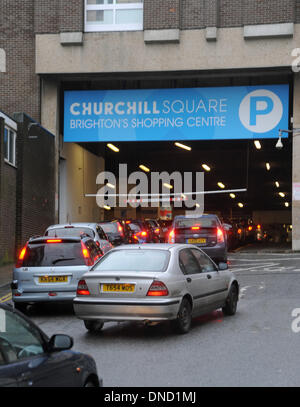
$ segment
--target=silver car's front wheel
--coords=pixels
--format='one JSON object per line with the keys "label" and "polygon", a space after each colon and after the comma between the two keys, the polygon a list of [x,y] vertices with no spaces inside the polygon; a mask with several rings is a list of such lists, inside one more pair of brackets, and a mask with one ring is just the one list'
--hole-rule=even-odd
{"label": "silver car's front wheel", "polygon": [[236,285],[234,284],[233,284],[229,292],[226,302],[225,306],[222,309],[223,313],[226,315],[227,315],[231,316],[235,314],[237,309],[238,295],[238,289]]}
{"label": "silver car's front wheel", "polygon": [[173,325],[175,329],[176,332],[182,334],[188,333],[191,327],[192,317],[192,309],[189,301],[185,298],[182,301],[177,317],[177,319],[173,321]]}
{"label": "silver car's front wheel", "polygon": [[84,324],[87,330],[91,332],[96,332],[100,331],[103,327],[104,323],[100,320],[84,320]]}

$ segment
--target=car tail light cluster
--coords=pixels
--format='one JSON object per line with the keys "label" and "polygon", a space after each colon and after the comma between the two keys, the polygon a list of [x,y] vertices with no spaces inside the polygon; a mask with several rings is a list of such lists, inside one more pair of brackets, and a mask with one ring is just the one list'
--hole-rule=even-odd
{"label": "car tail light cluster", "polygon": [[147,293],[147,296],[167,296],[169,293],[167,288],[163,282],[159,281],[153,281]]}
{"label": "car tail light cluster", "polygon": [[123,238],[124,234],[123,228],[119,223],[118,226],[118,231]]}
{"label": "car tail light cluster", "polygon": [[137,239],[139,238],[137,237],[141,237],[143,238],[147,237],[147,232],[145,231],[140,231],[142,232],[138,232],[133,236]]}
{"label": "car tail light cluster", "polygon": [[175,243],[175,231],[176,230],[172,229],[169,234],[168,238],[168,242],[171,243]]}
{"label": "car tail light cluster", "polygon": [[90,295],[90,292],[87,285],[85,280],[81,280],[78,282],[77,291],[77,295]]}
{"label": "car tail light cluster", "polygon": [[224,241],[224,234],[221,228],[217,228],[217,242],[219,243],[223,243]]}
{"label": "car tail light cluster", "polygon": [[22,267],[24,258],[26,254],[27,248],[27,243],[22,249],[17,260],[16,266],[14,267],[19,268],[21,268]]}
{"label": "car tail light cluster", "polygon": [[82,254],[84,258],[85,262],[87,266],[91,266],[93,265],[93,261],[92,260],[89,252],[87,248],[83,242],[81,241],[82,250]]}

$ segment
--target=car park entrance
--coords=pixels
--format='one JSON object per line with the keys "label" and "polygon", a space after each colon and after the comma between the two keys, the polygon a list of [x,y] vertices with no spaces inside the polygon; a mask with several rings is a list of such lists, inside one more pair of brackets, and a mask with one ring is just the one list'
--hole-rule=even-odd
{"label": "car park entrance", "polygon": [[[279,129],[288,128],[292,114],[292,103],[293,77],[287,72],[244,72],[221,74],[179,77],[169,73],[163,80],[158,73],[151,81],[146,76],[133,80],[125,80],[121,82],[117,80],[64,81],[62,85],[61,114],[61,125],[64,135],[61,152],[61,181],[64,185],[59,196],[60,221],[65,222],[85,220],[93,221],[117,219],[159,219],[166,222],[177,215],[184,215],[188,209],[186,203],[196,195],[184,196],[174,196],[175,186],[171,176],[169,182],[160,181],[161,193],[171,193],[171,199],[167,204],[162,195],[144,197],[141,191],[121,207],[113,207],[109,204],[98,207],[96,194],[103,193],[114,195],[122,195],[122,186],[127,185],[127,193],[133,190],[130,180],[118,178],[120,165],[126,164],[128,175],[138,171],[146,177],[150,188],[152,172],[172,174],[177,171],[183,178],[185,173],[204,173],[204,212],[218,215],[227,226],[227,233],[233,247],[256,241],[267,241],[290,244],[292,227],[291,209],[292,204],[292,137],[286,132],[280,140],[284,148],[278,148]],[[114,182],[96,177],[104,171],[117,175]],[[175,205],[174,197],[182,200],[182,206]],[[192,192],[197,192],[194,179]],[[148,200],[149,205],[142,205],[142,200]],[[73,203],[73,210],[67,202],[71,199]],[[158,201],[157,205],[150,205],[154,200]],[[69,188],[71,183],[75,188]]]}

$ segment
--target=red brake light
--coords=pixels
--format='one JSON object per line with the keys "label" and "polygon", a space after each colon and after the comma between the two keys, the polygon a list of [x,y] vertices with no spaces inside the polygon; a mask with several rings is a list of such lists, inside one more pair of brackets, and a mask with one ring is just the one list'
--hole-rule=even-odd
{"label": "red brake light", "polygon": [[219,243],[223,243],[224,241],[224,235],[223,231],[219,228],[217,228],[217,242]]}
{"label": "red brake light", "polygon": [[192,226],[191,229],[194,230],[200,230],[200,226]]}
{"label": "red brake light", "polygon": [[124,234],[123,227],[119,224],[118,225],[118,231],[121,235],[122,237]]}
{"label": "red brake light", "polygon": [[78,282],[77,291],[77,295],[90,295],[90,293],[87,285],[85,280],[81,280]]}
{"label": "red brake light", "polygon": [[93,262],[90,256],[90,254],[84,243],[81,241],[82,250],[82,254],[85,260],[86,265],[88,266],[92,266],[93,264]]}
{"label": "red brake light", "polygon": [[60,239],[49,239],[45,242],[50,243],[60,243],[63,241]]}
{"label": "red brake light", "polygon": [[160,233],[160,229],[158,228],[157,228],[153,231],[155,231],[155,233],[159,234]]}
{"label": "red brake light", "polygon": [[145,231],[143,231],[139,234],[144,237],[147,236],[147,232]]}
{"label": "red brake light", "polygon": [[18,268],[22,267],[24,258],[26,253],[27,248],[27,244],[26,244],[23,249],[22,249],[20,253],[15,267]]}
{"label": "red brake light", "polygon": [[169,234],[168,238],[168,242],[171,243],[175,243],[175,231],[176,230],[172,229]]}
{"label": "red brake light", "polygon": [[163,282],[159,281],[153,281],[147,293],[147,296],[167,296],[169,293],[167,288]]}

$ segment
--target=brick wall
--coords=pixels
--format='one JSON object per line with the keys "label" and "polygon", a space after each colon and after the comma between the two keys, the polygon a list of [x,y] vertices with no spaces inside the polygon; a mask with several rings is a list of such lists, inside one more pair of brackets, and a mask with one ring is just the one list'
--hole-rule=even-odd
{"label": "brick wall", "polygon": [[295,17],[295,0],[243,0],[243,22],[245,25],[252,24],[261,24],[278,23],[293,22]]}
{"label": "brick wall", "polygon": [[30,116],[39,121],[39,80],[35,72],[35,53],[34,22],[34,0],[0,0],[0,7],[1,11],[0,16],[0,48],[4,49],[6,53],[6,73],[0,73],[0,103],[1,109],[10,115],[17,111],[26,111]]}
{"label": "brick wall", "polygon": [[13,261],[15,256],[15,239],[16,217],[16,182],[17,172],[16,168],[4,162],[3,140],[4,128],[4,119],[0,117],[0,264]]}
{"label": "brick wall", "polygon": [[205,28],[206,20],[205,10],[206,0],[181,0],[181,29],[196,29]]}
{"label": "brick wall", "polygon": [[62,32],[83,31],[83,23],[84,19],[83,15],[84,9],[84,0],[59,0],[60,26],[60,31]]}
{"label": "brick wall", "polygon": [[180,14],[180,0],[144,0],[144,30],[153,29],[175,29],[179,28]]}
{"label": "brick wall", "polygon": [[35,0],[34,5],[34,29],[35,33],[55,33],[59,31],[59,0]]}
{"label": "brick wall", "polygon": [[233,27],[251,24],[263,24],[293,22],[296,21],[300,22],[300,0],[196,0],[144,0],[144,29],[159,29],[178,28],[178,22],[181,29],[199,29],[211,26],[228,27]]}
{"label": "brick wall", "polygon": [[[18,250],[23,246],[30,236],[43,234],[47,226],[54,223],[55,213],[55,180],[54,157],[54,136],[39,126],[32,126],[28,135],[28,126],[31,121],[29,117],[23,114],[16,114],[15,117],[18,123],[19,130],[17,148],[18,149],[17,172],[17,187],[16,191],[17,201],[16,234],[16,249]],[[37,138],[28,138],[33,136]]]}
{"label": "brick wall", "polygon": [[298,0],[296,0],[295,3],[296,3],[295,6],[295,21],[296,23],[300,23],[300,1]]}
{"label": "brick wall", "polygon": [[35,33],[41,34],[42,33],[55,33],[64,32],[83,31],[84,19],[84,0],[35,0],[34,18],[35,20]]}

